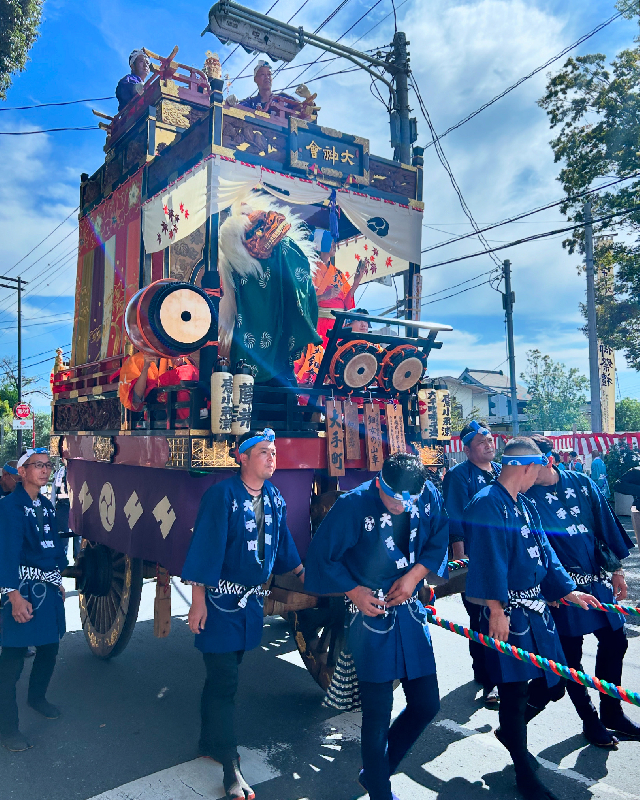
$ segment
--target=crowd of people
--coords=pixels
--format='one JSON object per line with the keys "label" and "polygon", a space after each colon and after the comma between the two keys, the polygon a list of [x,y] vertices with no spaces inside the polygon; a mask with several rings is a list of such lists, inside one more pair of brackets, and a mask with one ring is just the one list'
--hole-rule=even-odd
{"label": "crowd of people", "polygon": [[[222,763],[225,794],[231,800],[251,800],[256,796],[241,772],[235,723],[239,668],[245,652],[259,646],[262,637],[264,585],[272,574],[292,573],[300,582],[300,590],[319,595],[344,595],[346,639],[341,657],[353,664],[362,715],[360,782],[372,800],[394,800],[390,778],[440,708],[436,667],[425,609],[417,596],[420,586],[446,577],[448,559],[469,556],[464,602],[473,630],[580,670],[584,637],[593,633],[598,642],[596,675],[619,686],[627,644],[622,617],[599,610],[599,603],[623,602],[628,592],[621,563],[633,545],[596,483],[582,471],[557,468],[550,440],[538,434],[509,440],[498,463],[491,430],[474,420],[461,433],[466,460],[447,471],[440,494],[418,456],[403,452],[389,456],[376,476],[338,498],[313,537],[303,566],[287,524],[286,501],[270,480],[276,468],[276,441],[272,429],[244,434],[235,450],[239,472],[213,485],[202,498],[181,579],[193,588],[188,621],[204,660],[206,678],[201,699],[200,755]],[[52,503],[42,493],[53,467],[45,448],[29,451],[3,469],[0,514],[0,584],[3,601],[0,664],[0,741],[14,753],[31,747],[20,731],[16,689],[29,645],[36,648],[28,690],[28,705],[50,720],[61,714],[46,696],[65,626],[61,573],[67,562]],[[602,694],[598,713],[584,687],[489,648],[470,646],[473,677],[482,686],[485,703],[498,709],[496,736],[512,756],[518,790],[528,800],[552,800],[555,796],[537,776],[538,762],[527,748],[527,724],[567,690],[590,744],[614,749],[620,737],[640,740],[640,727],[625,715],[620,700]],[[407,706],[391,725],[394,681],[401,681]]]}

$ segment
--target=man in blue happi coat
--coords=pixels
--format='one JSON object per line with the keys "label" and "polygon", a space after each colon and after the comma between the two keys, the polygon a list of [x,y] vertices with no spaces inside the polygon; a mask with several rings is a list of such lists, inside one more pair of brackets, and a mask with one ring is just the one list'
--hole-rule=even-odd
{"label": "man in blue happi coat", "polygon": [[[359,683],[362,712],[361,744],[363,768],[359,778],[372,800],[392,800],[390,776],[395,772],[404,756],[440,708],[435,662],[424,608],[417,597],[417,590],[429,571],[441,576],[447,573],[448,524],[441,498],[434,486],[426,480],[426,472],[419,458],[405,453],[387,457],[379,475],[339,498],[322,523],[311,543],[306,560],[306,590],[319,594],[344,593],[350,602],[347,608],[348,645],[352,654]],[[393,682],[401,679],[408,705],[389,729],[393,700]]]}
{"label": "man in blue happi coat", "polygon": [[[494,481],[499,476],[501,467],[494,459],[496,452],[494,440],[490,430],[474,420],[465,426],[459,434],[467,460],[455,465],[446,474],[443,481],[444,504],[449,518],[449,538],[453,559],[464,558],[465,550],[463,521],[465,508],[477,492]],[[482,645],[469,640],[469,650],[471,657],[475,681],[483,686],[483,701],[490,706],[496,706],[499,701],[498,693],[486,670]],[[470,603],[463,591],[462,600],[469,616],[471,629],[477,630],[479,624],[481,609],[477,604]]]}
{"label": "man in blue happi coat", "polygon": [[[540,470],[536,482],[525,494],[535,503],[544,530],[562,565],[579,588],[592,594],[602,603],[622,602],[627,597],[627,587],[620,559],[627,557],[633,544],[593,481],[585,475],[571,471],[559,471],[551,464]],[[623,658],[628,646],[624,628],[624,618],[620,615],[592,609],[586,612],[577,607],[560,605],[552,611],[568,667],[583,671],[581,663],[584,636],[593,632],[598,641],[595,672],[598,677],[619,686],[622,680]],[[624,715],[620,699],[601,694],[599,717],[585,686],[569,681],[567,691],[583,723],[583,733],[592,744],[603,747],[615,747],[618,741],[608,728],[629,738],[640,739],[640,727]],[[552,450],[552,441],[535,434],[532,438],[544,454]],[[604,543],[618,562],[604,564],[598,543]],[[535,707],[529,710],[530,715],[543,709],[548,700],[544,695],[537,698]]]}
{"label": "man in blue happi coat", "polygon": [[131,69],[131,73],[123,77],[118,83],[115,92],[118,103],[118,112],[122,111],[125,107],[134,97],[138,97],[142,92],[143,85],[150,71],[150,60],[143,49],[137,49],[132,51],[129,57],[129,64]]}
{"label": "man in blue happi coat", "polygon": [[0,742],[11,751],[22,751],[32,747],[19,730],[19,718],[16,697],[16,685],[21,674],[28,647],[35,646],[36,652],[29,681],[28,704],[48,719],[57,719],[61,712],[46,700],[46,694],[55,666],[60,640],[65,631],[64,593],[60,571],[67,565],[64,547],[58,534],[53,506],[39,491],[48,481],[52,467],[46,448],[29,449],[19,460],[17,468],[21,481],[12,493],[0,501],[0,594],[2,598],[2,612],[0,667]]}
{"label": "man in blue happi coat", "polygon": [[[561,663],[565,663],[559,637],[547,604],[564,598],[586,609],[597,602],[592,596],[575,591],[576,584],[563,568],[542,529],[535,505],[523,495],[533,484],[547,459],[531,439],[519,436],[506,445],[502,460],[502,471],[496,482],[480,491],[467,507],[465,517],[465,535],[469,556],[466,590],[468,599],[482,605],[480,631],[496,639]],[[529,697],[542,691],[555,701],[564,694],[564,684],[554,673],[543,672],[528,661],[520,661],[486,647],[484,651],[488,671],[499,688],[500,699],[498,739],[509,751],[514,762],[517,786],[526,800],[558,800],[534,774],[537,764],[527,748],[527,702]]]}
{"label": "man in blue happi coat", "polygon": [[278,489],[269,481],[276,468],[275,433],[268,428],[258,433],[250,432],[240,438],[237,454],[240,469],[239,473],[212,486],[203,496],[196,521],[192,540],[182,572],[182,579],[192,584],[192,604],[189,614],[189,627],[196,634],[195,645],[203,654],[207,675],[201,699],[201,733],[199,749],[201,755],[213,758],[223,764],[225,792],[230,800],[249,800],[256,796],[243,777],[240,769],[234,720],[239,666],[245,651],[258,647],[262,638],[264,584],[272,573],[281,574],[292,571],[302,579],[304,569],[287,525],[286,504]]}

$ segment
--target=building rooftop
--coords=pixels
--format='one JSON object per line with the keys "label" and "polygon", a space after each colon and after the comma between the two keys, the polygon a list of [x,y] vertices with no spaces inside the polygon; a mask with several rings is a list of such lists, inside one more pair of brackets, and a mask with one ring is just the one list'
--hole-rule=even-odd
{"label": "building rooftop", "polygon": [[[510,394],[510,385],[509,376],[505,374],[502,370],[478,370],[466,368],[457,380],[463,383],[477,385],[494,391],[506,395]],[[530,398],[526,388],[516,383],[517,399],[523,402],[528,401]]]}

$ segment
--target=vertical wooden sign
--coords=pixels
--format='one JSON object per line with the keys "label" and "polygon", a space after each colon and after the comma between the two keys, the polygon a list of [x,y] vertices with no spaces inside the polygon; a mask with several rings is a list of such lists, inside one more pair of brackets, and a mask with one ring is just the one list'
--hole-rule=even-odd
{"label": "vertical wooden sign", "polygon": [[381,425],[379,408],[371,402],[364,405],[364,411],[365,431],[368,469],[373,472],[381,469],[384,459],[383,454]]}
{"label": "vertical wooden sign", "polygon": [[389,403],[385,407],[388,441],[389,454],[400,453],[406,452],[406,446],[402,408],[400,404]]}
{"label": "vertical wooden sign", "polygon": [[165,568],[157,566],[157,575],[156,594],[154,604],[154,636],[157,638],[164,638],[169,635],[171,627],[171,579],[168,572]]}
{"label": "vertical wooden sign", "polygon": [[449,390],[436,389],[437,407],[437,421],[438,433],[437,440],[442,441],[451,440],[451,399]]}
{"label": "vertical wooden sign", "polygon": [[346,458],[349,460],[359,460],[361,456],[361,451],[359,431],[359,420],[358,405],[348,401],[344,403],[343,409],[345,426],[346,448]]}
{"label": "vertical wooden sign", "polygon": [[419,414],[422,440],[425,441],[438,439],[438,428],[437,401],[436,390],[432,389],[420,389],[418,393]]}
{"label": "vertical wooden sign", "polygon": [[329,476],[341,476],[345,475],[344,456],[344,432],[342,422],[342,403],[339,401],[327,400],[326,406],[327,457]]}

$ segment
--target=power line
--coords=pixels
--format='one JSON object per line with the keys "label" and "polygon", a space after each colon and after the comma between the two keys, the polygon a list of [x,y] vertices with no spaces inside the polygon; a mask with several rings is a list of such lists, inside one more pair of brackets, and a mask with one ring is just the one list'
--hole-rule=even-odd
{"label": "power line", "polygon": [[[640,171],[631,175],[622,177],[601,186],[589,189],[533,209],[523,213],[486,226],[480,229],[480,234],[498,227],[518,221],[526,217],[572,201],[589,195],[627,180],[640,176]],[[460,235],[443,242],[438,243],[420,251],[424,253],[437,249],[446,245],[467,239],[476,235],[476,230],[469,233]]]}
{"label": "power line", "polygon": [[[22,326],[24,328],[29,328],[37,326],[46,325],[52,325],[58,322],[69,322],[73,321],[73,317],[66,319],[62,319],[59,317],[44,322],[40,322],[28,324],[23,323]],[[0,330],[4,331],[9,330],[13,330],[17,329],[17,325],[14,326],[0,327]]]}
{"label": "power line", "polygon": [[430,297],[446,292],[473,281],[490,274],[495,270],[489,270],[471,278],[454,285],[438,291],[425,295],[423,295],[423,299]]}
{"label": "power line", "polygon": [[[453,263],[487,254],[489,252],[494,253],[501,250],[524,243],[550,237],[555,235],[574,230],[584,227],[585,222],[580,222],[564,228],[533,235],[493,248],[489,251],[482,251],[454,258],[434,264],[422,266],[422,270],[429,269]],[[621,215],[636,212],[640,209],[640,203],[636,206],[618,211],[593,220],[592,223],[604,222]]]}
{"label": "power line", "polygon": [[468,287],[457,292],[451,294],[444,297],[438,298],[434,300],[431,300],[425,303],[421,303],[421,307],[444,300],[449,299],[458,295],[477,288],[484,285],[491,283],[492,281],[488,280],[473,286]]}
{"label": "power line", "polygon": [[[55,359],[55,355],[49,358],[48,358],[36,363],[27,365],[25,369],[30,369],[33,367],[35,367],[45,363],[51,363],[51,358]],[[70,354],[63,352],[63,358],[68,356]],[[71,345],[67,345],[67,347],[69,346]]]}
{"label": "power line", "polygon": [[100,130],[102,129],[98,126],[86,126],[82,127],[65,127],[24,131],[0,131],[0,135],[5,136],[19,136],[39,134],[66,131],[77,131]]}
{"label": "power line", "polygon": [[42,244],[70,218],[75,212],[79,210],[79,206],[77,206],[69,215],[46,236],[33,248],[24,256],[17,262],[7,271],[9,272],[13,271],[14,268],[24,260],[32,253]]}
{"label": "power line", "polygon": [[115,95],[113,96],[66,101],[37,104],[18,107],[0,107],[0,112],[7,111],[27,110],[48,107],[55,107],[92,102],[102,101],[115,99]]}
{"label": "power line", "polygon": [[[543,70],[590,38],[601,30],[620,17],[630,9],[634,2],[623,10],[617,13],[599,25],[588,33],[582,36],[574,43],[566,47],[559,53],[548,60],[542,65],[535,69],[476,110],[468,115],[457,123],[449,128],[443,133],[436,137],[436,140],[442,139],[451,132],[472,119],[484,110],[505,96],[523,83]],[[435,144],[435,140],[425,145],[425,149]]]}
{"label": "power line", "polygon": [[[50,352],[50,348],[49,350],[43,351],[37,354],[34,354],[31,356],[26,357],[26,358],[22,360],[25,361],[32,359]],[[71,346],[71,345],[70,343],[65,345],[60,349],[67,350],[65,349]]]}
{"label": "power line", "polygon": [[498,258],[492,252],[489,244],[482,234],[464,198],[440,143],[437,138],[431,119],[418,87],[414,76],[410,72],[410,83],[417,97],[421,111],[426,120],[431,133],[437,156],[448,175],[451,184],[459,200],[462,209],[472,225],[481,243],[496,265],[501,266]]}

